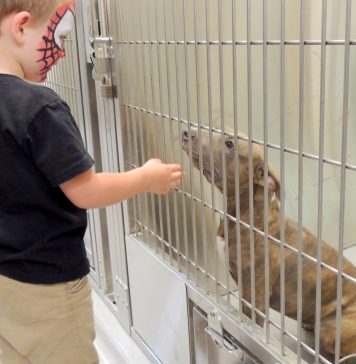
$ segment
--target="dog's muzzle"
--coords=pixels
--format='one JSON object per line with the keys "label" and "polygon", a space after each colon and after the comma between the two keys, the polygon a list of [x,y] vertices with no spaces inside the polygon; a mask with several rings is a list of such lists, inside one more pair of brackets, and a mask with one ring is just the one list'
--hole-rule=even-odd
{"label": "dog's muzzle", "polygon": [[195,137],[194,133],[193,133],[187,129],[183,129],[182,132],[182,145],[184,150],[187,146],[188,146],[190,141]]}

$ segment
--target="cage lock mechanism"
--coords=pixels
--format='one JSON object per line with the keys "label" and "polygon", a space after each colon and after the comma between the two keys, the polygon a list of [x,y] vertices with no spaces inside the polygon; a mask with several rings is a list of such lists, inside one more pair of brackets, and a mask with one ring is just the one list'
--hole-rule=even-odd
{"label": "cage lock mechanism", "polygon": [[222,318],[216,309],[212,309],[214,310],[209,311],[207,317],[208,315],[208,325],[205,329],[205,331],[211,338],[215,344],[219,348],[223,348],[229,352],[237,357],[241,362],[245,362],[245,357],[244,353],[240,348],[236,346],[236,344],[231,342],[224,337],[222,322]]}
{"label": "cage lock mechanism", "polygon": [[112,45],[112,37],[96,37],[92,39],[92,43],[94,50],[90,57],[92,63],[93,69],[92,75],[95,80],[101,83],[100,88],[102,97],[107,99],[112,98],[116,96],[116,87],[113,85],[111,76],[112,72],[112,61],[114,57],[114,49]]}

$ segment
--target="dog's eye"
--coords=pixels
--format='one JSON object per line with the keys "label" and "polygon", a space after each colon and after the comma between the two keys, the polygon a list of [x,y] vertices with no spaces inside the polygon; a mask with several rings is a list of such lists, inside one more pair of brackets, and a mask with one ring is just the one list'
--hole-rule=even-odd
{"label": "dog's eye", "polygon": [[225,141],[225,143],[226,147],[230,149],[231,150],[235,149],[234,148],[234,143],[230,140],[229,140]]}

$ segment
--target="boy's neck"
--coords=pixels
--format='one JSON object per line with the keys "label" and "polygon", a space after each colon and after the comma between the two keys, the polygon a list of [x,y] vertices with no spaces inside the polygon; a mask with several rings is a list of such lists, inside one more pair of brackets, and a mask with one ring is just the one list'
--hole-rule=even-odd
{"label": "boy's neck", "polygon": [[[7,54],[0,53],[0,74],[6,74],[13,75],[19,77],[23,79],[24,78],[24,74],[22,69],[18,62],[16,61],[14,57],[11,56],[11,54]],[[0,48],[5,49],[7,48],[3,48],[0,41]]]}

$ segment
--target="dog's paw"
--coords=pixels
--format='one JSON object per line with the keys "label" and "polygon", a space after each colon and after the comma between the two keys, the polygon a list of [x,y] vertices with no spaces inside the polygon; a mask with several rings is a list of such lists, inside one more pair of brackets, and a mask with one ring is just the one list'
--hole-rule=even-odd
{"label": "dog's paw", "polygon": [[314,324],[306,322],[303,322],[302,324],[302,328],[308,331],[314,331]]}
{"label": "dog's paw", "polygon": [[217,236],[216,241],[216,245],[218,254],[222,260],[224,259],[225,255],[225,240],[221,236]]}

